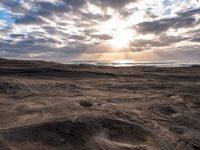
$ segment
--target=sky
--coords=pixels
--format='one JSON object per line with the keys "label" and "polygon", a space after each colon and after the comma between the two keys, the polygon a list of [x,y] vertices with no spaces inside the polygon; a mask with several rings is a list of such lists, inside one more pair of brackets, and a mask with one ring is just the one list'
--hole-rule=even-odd
{"label": "sky", "polygon": [[107,61],[130,60],[134,62],[158,61],[169,62],[200,63],[200,0],[0,0],[0,57],[6,58],[19,59],[44,60],[60,62],[64,63],[72,61]]}

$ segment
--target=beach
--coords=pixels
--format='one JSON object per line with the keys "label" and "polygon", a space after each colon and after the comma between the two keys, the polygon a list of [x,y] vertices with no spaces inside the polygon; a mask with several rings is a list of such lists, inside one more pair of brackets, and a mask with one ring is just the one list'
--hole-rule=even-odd
{"label": "beach", "polygon": [[143,66],[121,67],[86,65],[66,65],[57,63],[40,61],[12,60],[0,59],[0,149],[3,150],[91,150],[195,150],[200,149],[200,66],[182,67],[163,67]]}

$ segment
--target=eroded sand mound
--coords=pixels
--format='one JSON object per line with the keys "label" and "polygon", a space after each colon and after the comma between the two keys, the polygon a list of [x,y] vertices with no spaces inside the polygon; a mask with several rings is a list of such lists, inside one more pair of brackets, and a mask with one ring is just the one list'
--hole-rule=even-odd
{"label": "eroded sand mound", "polygon": [[[30,149],[35,149],[37,146],[37,149],[73,149],[71,150],[80,149],[88,150],[99,149],[109,149],[134,150],[138,150],[155,149],[159,147],[159,149],[166,149],[165,147],[161,148],[163,143],[157,139],[156,135],[144,127],[137,123],[133,122],[124,121],[116,119],[104,118],[82,118],[72,121],[67,121],[41,124],[23,127],[18,128],[7,131],[2,134],[2,138],[7,141],[16,148],[23,150]],[[2,146],[6,147],[5,143],[2,143]],[[31,142],[34,145],[30,145]]]}

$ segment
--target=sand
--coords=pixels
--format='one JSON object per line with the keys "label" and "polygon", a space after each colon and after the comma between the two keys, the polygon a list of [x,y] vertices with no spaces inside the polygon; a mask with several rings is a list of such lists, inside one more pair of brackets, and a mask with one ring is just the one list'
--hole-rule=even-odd
{"label": "sand", "polygon": [[142,66],[134,67],[114,67],[83,65],[64,65],[55,63],[39,61],[21,61],[0,59],[0,150],[196,150],[200,149],[200,67],[196,66],[185,68],[176,68],[146,67]]}

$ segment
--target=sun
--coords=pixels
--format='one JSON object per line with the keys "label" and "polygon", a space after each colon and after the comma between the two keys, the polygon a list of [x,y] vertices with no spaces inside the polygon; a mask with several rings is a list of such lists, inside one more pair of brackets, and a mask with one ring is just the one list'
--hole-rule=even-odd
{"label": "sun", "polygon": [[117,31],[114,38],[111,40],[110,41],[111,48],[112,47],[116,49],[128,48],[133,37],[133,35],[131,31],[127,30],[122,30],[124,31]]}
{"label": "sun", "polygon": [[113,61],[112,65],[113,63],[113,67],[114,66],[118,67],[116,66],[121,67],[125,66],[123,67],[133,66],[134,62],[133,60],[127,60],[129,59],[125,60],[127,59],[123,60],[117,60]]}
{"label": "sun", "polygon": [[134,35],[133,30],[130,29],[130,25],[129,24],[128,25],[126,20],[123,20],[119,18],[116,16],[113,17],[113,18],[108,21],[101,23],[97,28],[97,29],[99,32],[99,34],[104,34],[108,35],[112,37],[112,39],[108,40],[106,44],[108,44],[111,48],[115,49],[119,49],[128,48],[129,46],[129,45],[133,39]]}
{"label": "sun", "polygon": [[134,61],[133,60],[125,59],[123,60],[117,60],[113,61],[113,63],[126,64],[134,63]]}

